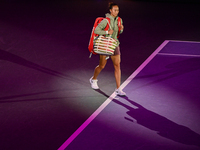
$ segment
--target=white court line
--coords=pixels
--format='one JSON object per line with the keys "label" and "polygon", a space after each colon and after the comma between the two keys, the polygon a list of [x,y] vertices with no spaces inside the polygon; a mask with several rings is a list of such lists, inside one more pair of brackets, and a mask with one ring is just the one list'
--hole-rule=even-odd
{"label": "white court line", "polygon": [[143,62],[135,72],[133,72],[133,74],[129,76],[129,77],[121,86],[122,90],[137,74],[152,60],[156,55],[157,55],[164,46],[166,46],[166,44],[170,41],[166,40],[151,54],[144,62]]}
{"label": "white court line", "polygon": [[176,56],[182,56],[186,57],[184,56],[189,57],[200,57],[200,55],[196,55],[182,54],[177,54],[163,53],[158,53],[158,55],[163,55]]}
{"label": "white court line", "polygon": [[[116,95],[115,96],[115,92],[98,108],[80,127],[63,143],[58,149],[59,150],[65,150],[66,147],[81,133],[95,118],[109,103],[113,100]],[[147,58],[131,76],[121,85],[121,89],[123,89],[137,74],[152,60],[157,54],[169,41],[166,40]]]}
{"label": "white court line", "polygon": [[92,121],[93,120],[94,120],[97,115],[112,101],[116,95],[115,94],[114,92],[98,109],[82,124],[65,142],[64,142],[58,150],[65,150],[66,147],[80,134]]}
{"label": "white court line", "polygon": [[185,41],[173,40],[169,40],[167,41],[173,42],[177,42],[190,43],[200,43],[199,41]]}

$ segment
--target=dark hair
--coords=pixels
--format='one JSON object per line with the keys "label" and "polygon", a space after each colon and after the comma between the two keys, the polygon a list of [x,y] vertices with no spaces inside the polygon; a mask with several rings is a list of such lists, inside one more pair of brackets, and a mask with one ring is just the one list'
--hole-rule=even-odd
{"label": "dark hair", "polygon": [[119,6],[117,4],[113,2],[109,2],[108,10],[109,8],[109,10],[113,8],[113,6]]}

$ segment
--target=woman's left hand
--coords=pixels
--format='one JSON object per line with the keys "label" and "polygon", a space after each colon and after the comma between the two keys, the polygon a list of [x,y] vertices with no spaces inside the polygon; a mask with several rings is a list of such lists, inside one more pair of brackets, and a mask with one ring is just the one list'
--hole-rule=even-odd
{"label": "woman's left hand", "polygon": [[124,28],[124,27],[125,26],[121,25],[119,26],[122,31]]}

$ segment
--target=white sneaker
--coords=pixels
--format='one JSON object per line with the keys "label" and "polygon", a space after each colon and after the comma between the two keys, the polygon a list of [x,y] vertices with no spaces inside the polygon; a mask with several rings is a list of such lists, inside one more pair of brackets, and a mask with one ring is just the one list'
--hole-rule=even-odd
{"label": "white sneaker", "polygon": [[126,96],[126,93],[124,92],[119,88],[115,90],[115,94],[119,96]]}
{"label": "white sneaker", "polygon": [[99,89],[98,84],[97,86],[97,81],[99,80],[95,79],[91,79],[94,77],[91,77],[89,81],[90,81],[91,85],[92,88],[95,89]]}

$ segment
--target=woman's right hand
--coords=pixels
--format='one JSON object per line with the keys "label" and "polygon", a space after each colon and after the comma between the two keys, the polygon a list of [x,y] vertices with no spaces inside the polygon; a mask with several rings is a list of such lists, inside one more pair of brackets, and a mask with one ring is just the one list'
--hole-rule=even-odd
{"label": "woman's right hand", "polygon": [[108,33],[108,34],[112,35],[113,34],[113,30],[109,30]]}

